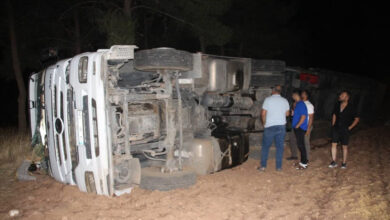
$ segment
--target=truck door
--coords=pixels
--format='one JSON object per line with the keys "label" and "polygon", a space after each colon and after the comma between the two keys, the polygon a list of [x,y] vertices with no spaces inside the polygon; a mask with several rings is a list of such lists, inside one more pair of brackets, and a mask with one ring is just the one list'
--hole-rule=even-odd
{"label": "truck door", "polygon": [[40,122],[37,122],[38,108],[37,110],[38,102],[37,104],[38,99],[37,95],[38,77],[38,73],[34,73],[30,76],[29,83],[29,105],[30,123],[31,135],[34,136],[37,125]]}

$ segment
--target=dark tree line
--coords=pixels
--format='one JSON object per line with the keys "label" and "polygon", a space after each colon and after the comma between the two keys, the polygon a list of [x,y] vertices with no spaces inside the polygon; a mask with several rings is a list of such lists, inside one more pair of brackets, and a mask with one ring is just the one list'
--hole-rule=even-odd
{"label": "dark tree line", "polygon": [[[355,44],[365,38],[375,45],[375,37],[381,33],[377,30],[380,26],[367,10],[375,10],[360,4],[342,4],[337,1],[331,1],[319,3],[296,0],[249,0],[245,1],[233,0],[36,0],[32,1],[22,0],[4,0],[1,7],[0,36],[0,47],[2,52],[0,56],[0,77],[2,85],[16,81],[18,90],[18,125],[21,132],[26,131],[26,84],[29,73],[43,68],[51,62],[86,51],[94,51],[100,48],[107,48],[114,44],[135,44],[143,49],[163,46],[176,48],[194,52],[199,51],[221,55],[259,58],[284,59],[291,65],[332,67],[332,65],[345,71],[343,58],[348,51],[353,51],[359,63],[369,65],[371,61],[372,44]],[[356,16],[364,16],[357,21],[363,25],[355,24],[356,20],[344,15],[345,10]],[[334,45],[341,47],[348,45],[343,53],[334,53]],[[364,33],[358,32],[363,26],[370,32]],[[349,30],[349,35],[344,34],[343,29]],[[351,58],[349,65],[354,64]],[[368,22],[363,24],[365,18]]]}
{"label": "dark tree line", "polygon": [[26,111],[26,80],[29,72],[41,69],[48,63],[86,51],[93,51],[100,48],[105,48],[115,44],[135,44],[142,48],[149,48],[161,46],[168,46],[193,51],[200,51],[224,55],[247,56],[266,56],[271,58],[280,55],[283,47],[275,41],[283,42],[283,35],[278,34],[282,29],[287,35],[290,18],[295,15],[294,4],[283,1],[249,1],[243,5],[241,1],[227,0],[120,0],[38,0],[34,1],[6,0],[5,12],[7,16],[3,19],[1,32],[8,33],[8,39],[2,38],[1,76],[2,80],[16,80],[18,91],[18,123],[19,131],[24,133],[27,129]]}

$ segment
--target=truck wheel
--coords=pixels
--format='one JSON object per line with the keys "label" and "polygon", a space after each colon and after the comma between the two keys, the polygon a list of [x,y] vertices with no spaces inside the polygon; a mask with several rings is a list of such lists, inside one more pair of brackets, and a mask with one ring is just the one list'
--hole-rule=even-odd
{"label": "truck wheel", "polygon": [[193,63],[193,57],[191,53],[184,51],[178,50],[171,48],[154,48],[156,49],[142,50],[135,53],[134,64],[135,68],[142,71],[148,71],[167,70],[188,71],[192,69]]}
{"label": "truck wheel", "polygon": [[180,188],[186,188],[196,183],[196,174],[193,170],[185,169],[184,170],[171,173],[161,173],[160,168],[156,167],[145,167],[147,168],[142,168],[141,173],[141,182],[140,187],[147,190],[153,190],[166,191],[175,189]]}
{"label": "truck wheel", "polygon": [[257,60],[253,59],[252,62],[252,72],[281,72],[285,71],[286,64],[284,61],[278,60]]}

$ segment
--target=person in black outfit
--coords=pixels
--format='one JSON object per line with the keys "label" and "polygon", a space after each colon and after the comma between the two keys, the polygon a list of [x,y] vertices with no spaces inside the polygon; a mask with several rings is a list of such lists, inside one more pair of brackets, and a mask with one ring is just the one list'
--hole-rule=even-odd
{"label": "person in black outfit", "polygon": [[297,167],[297,169],[302,170],[300,169],[305,169],[308,167],[308,163],[306,150],[305,145],[305,134],[308,128],[308,113],[306,105],[301,99],[300,92],[296,91],[294,91],[292,95],[292,97],[296,103],[295,109],[294,110],[292,124],[296,138],[297,142],[297,146],[301,154],[301,158],[300,162]]}
{"label": "person in black outfit", "polygon": [[337,145],[340,141],[343,149],[343,157],[342,168],[346,169],[347,163],[346,165],[347,159],[348,147],[350,132],[359,122],[359,118],[355,108],[349,103],[350,95],[349,91],[341,91],[339,98],[339,102],[335,106],[332,115],[332,146],[331,150],[332,156],[332,162],[330,163],[329,168],[333,168],[337,167],[336,159],[337,153]]}

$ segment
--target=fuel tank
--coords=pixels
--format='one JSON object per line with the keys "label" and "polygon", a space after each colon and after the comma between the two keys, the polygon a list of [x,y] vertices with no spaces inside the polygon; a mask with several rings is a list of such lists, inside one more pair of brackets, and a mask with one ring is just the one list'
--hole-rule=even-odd
{"label": "fuel tank", "polygon": [[195,138],[185,142],[184,144],[184,148],[187,155],[185,155],[185,164],[193,169],[199,175],[203,175],[215,172],[221,169],[221,165],[222,153],[221,153],[218,141],[213,137],[209,137],[205,138]]}

